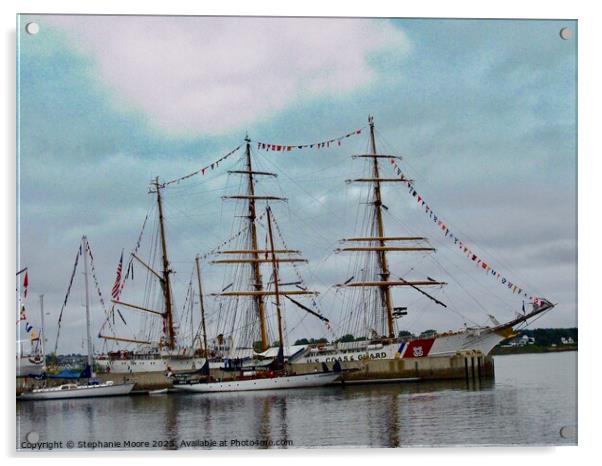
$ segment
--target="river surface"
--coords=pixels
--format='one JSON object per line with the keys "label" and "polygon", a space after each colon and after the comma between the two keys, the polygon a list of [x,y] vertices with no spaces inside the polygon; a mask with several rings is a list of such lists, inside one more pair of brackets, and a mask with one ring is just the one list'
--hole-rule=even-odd
{"label": "river surface", "polygon": [[[391,447],[414,446],[501,445],[573,445],[577,443],[577,352],[495,356],[496,380],[469,384],[463,381],[370,385],[246,393],[142,395],[109,398],[17,402],[17,448],[26,449],[37,445],[25,443],[27,439],[40,442],[55,442],[53,448],[207,448]],[[41,449],[47,450],[49,445],[40,444]]]}

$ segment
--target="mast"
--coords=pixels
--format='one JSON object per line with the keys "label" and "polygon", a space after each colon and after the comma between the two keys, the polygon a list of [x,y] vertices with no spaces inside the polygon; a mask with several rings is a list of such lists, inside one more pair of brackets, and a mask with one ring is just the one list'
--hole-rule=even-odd
{"label": "mast", "polygon": [[45,331],[44,308],[44,294],[39,294],[40,303],[41,325],[40,334],[39,339],[40,337],[40,348],[42,355],[43,358],[45,358]]}
{"label": "mast", "polygon": [[87,347],[88,353],[87,362],[91,369],[93,368],[93,348],[91,336],[90,307],[89,287],[88,272],[88,247],[87,240],[86,236],[82,236],[82,244],[84,264],[85,297],[86,322],[87,340]]}
{"label": "mast", "polygon": [[169,276],[171,272],[169,265],[164,224],[164,219],[161,194],[161,187],[158,176],[153,183],[156,190],[159,216],[160,236],[162,255],[162,275],[161,280],[165,304],[164,317],[166,325],[167,341],[167,347],[172,351],[175,347],[175,337],[173,320],[172,297]]}
{"label": "mast", "polygon": [[276,308],[277,312],[277,317],[279,341],[279,347],[281,351],[283,348],[283,331],[282,326],[281,305],[279,287],[278,268],[275,249],[274,248],[273,236],[272,229],[271,210],[268,204],[267,209],[268,231],[271,252],[273,276]]}
{"label": "mast", "polygon": [[207,337],[205,321],[204,297],[203,294],[201,277],[200,264],[200,257],[197,255],[195,258],[197,276],[199,293],[199,299],[201,315],[201,322],[203,334],[203,346],[205,353],[206,357],[208,353],[207,342]]}
{"label": "mast", "polygon": [[189,305],[190,319],[189,325],[190,325],[190,338],[191,350],[193,354],[194,352],[194,342],[195,338],[194,329],[194,320],[193,315],[194,301],[194,294],[195,294],[194,290],[191,285],[190,288],[190,301]]}
{"label": "mast", "polygon": [[386,253],[385,249],[386,245],[383,239],[385,236],[382,214],[382,205],[379,164],[377,155],[374,131],[374,121],[372,116],[369,117],[370,137],[370,143],[373,166],[374,190],[374,206],[376,218],[377,233],[379,238],[378,242],[381,248],[377,251],[381,280],[386,283],[380,287],[382,304],[386,313],[388,334],[388,338],[395,338],[395,333],[393,319],[393,308],[391,294],[391,287],[385,282],[389,281],[390,275]]}
{"label": "mast", "polygon": [[[254,261],[252,264],[255,282],[254,286],[256,291],[260,292],[263,291],[263,286],[259,259],[256,224],[256,213],[254,179],[250,149],[250,140],[247,135],[245,139],[246,143],[245,153],[248,182],[249,203],[248,218],[251,236],[251,248],[253,251],[251,254]],[[267,334],[267,326],[265,316],[265,305],[263,295],[257,293],[255,300],[260,326],[261,350],[262,352],[268,349],[269,345]]]}
{"label": "mast", "polygon": [[[250,245],[243,249],[221,251],[217,254],[237,255],[233,258],[212,260],[211,264],[245,264],[252,267],[252,276],[250,285],[248,289],[223,291],[212,295],[224,297],[252,297],[259,323],[261,352],[266,351],[269,347],[265,306],[265,297],[269,296],[310,295],[316,294],[315,292],[302,289],[293,290],[289,289],[274,291],[264,289],[261,273],[261,263],[278,263],[307,262],[305,259],[287,256],[298,254],[298,250],[281,249],[277,250],[271,249],[259,249],[257,235],[257,210],[256,205],[257,201],[286,201],[286,198],[265,194],[257,195],[255,191],[255,176],[266,176],[277,177],[275,173],[254,170],[251,155],[250,140],[248,136],[244,138],[246,143],[245,156],[245,166],[243,170],[232,170],[227,173],[243,175],[247,181],[246,193],[224,196],[223,199],[243,200],[248,203],[248,212],[246,216],[247,227],[250,232]],[[275,254],[284,254],[284,257],[276,257]],[[268,252],[272,252],[272,259],[268,257]]]}
{"label": "mast", "polygon": [[434,251],[434,248],[426,246],[391,246],[389,242],[407,242],[422,241],[427,238],[415,236],[386,236],[383,219],[383,207],[381,188],[382,183],[397,182],[409,182],[413,181],[403,177],[395,178],[382,178],[380,172],[379,159],[401,159],[401,157],[393,155],[378,154],[375,139],[374,121],[373,117],[369,115],[370,141],[370,154],[353,155],[352,158],[368,158],[372,160],[370,177],[348,180],[345,182],[363,182],[372,184],[373,201],[372,203],[374,211],[372,228],[368,236],[346,238],[341,241],[348,243],[366,242],[366,245],[337,248],[337,252],[347,251],[352,252],[374,252],[377,256],[378,275],[375,280],[354,282],[353,278],[344,283],[336,286],[349,288],[358,287],[378,287],[382,309],[386,323],[387,338],[395,338],[394,319],[403,315],[394,308],[391,292],[391,288],[395,286],[403,286],[415,289],[426,295],[417,286],[432,286],[445,285],[446,283],[430,279],[417,281],[409,281],[402,278],[392,279],[387,256],[388,252]]}

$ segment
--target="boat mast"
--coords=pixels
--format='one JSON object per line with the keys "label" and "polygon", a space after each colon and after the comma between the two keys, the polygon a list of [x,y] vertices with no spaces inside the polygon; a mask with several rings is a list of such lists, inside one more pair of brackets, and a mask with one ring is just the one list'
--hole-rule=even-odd
{"label": "boat mast", "polygon": [[[227,172],[231,174],[239,174],[244,176],[248,181],[246,194],[223,196],[223,199],[242,200],[248,202],[248,213],[246,217],[250,234],[250,249],[228,250],[222,250],[217,253],[223,255],[233,254],[241,257],[230,259],[212,260],[211,264],[242,264],[251,265],[253,271],[251,289],[223,291],[214,295],[225,297],[237,297],[244,296],[253,298],[260,326],[261,352],[266,351],[269,347],[265,309],[265,296],[272,296],[276,292],[264,290],[261,272],[261,263],[271,263],[273,259],[277,262],[306,262],[305,259],[294,257],[267,258],[270,249],[258,249],[257,231],[256,224],[257,217],[256,210],[256,201],[286,201],[286,198],[270,195],[257,195],[255,191],[255,176],[266,176],[277,177],[275,173],[254,170],[251,159],[250,140],[248,136],[244,138],[246,143],[245,158],[245,168],[241,170],[232,170]],[[282,296],[316,294],[307,290],[283,290],[278,292]],[[295,250],[280,249],[273,252],[277,254],[297,254],[300,252]]]}
{"label": "boat mast", "polygon": [[367,242],[369,245],[338,248],[337,252],[345,251],[354,252],[375,252],[378,260],[378,278],[374,281],[365,281],[355,282],[350,280],[337,286],[349,288],[360,287],[379,287],[383,313],[386,320],[386,330],[388,338],[395,338],[394,318],[401,315],[394,312],[391,290],[392,286],[405,286],[415,288],[419,286],[440,286],[446,283],[433,280],[409,281],[402,278],[391,280],[391,275],[387,258],[387,252],[434,251],[434,248],[427,246],[390,246],[388,242],[408,242],[421,241],[427,239],[422,237],[385,236],[383,217],[383,207],[381,189],[381,183],[401,183],[413,181],[403,177],[395,178],[381,178],[380,174],[379,159],[401,159],[398,156],[377,153],[374,130],[374,118],[369,115],[370,141],[370,153],[356,155],[352,158],[372,158],[372,174],[370,178],[361,178],[346,181],[372,183],[373,197],[374,218],[370,236],[347,238],[341,241],[349,243],[360,242]]}
{"label": "boat mast", "polygon": [[175,337],[173,320],[172,297],[169,276],[171,272],[169,265],[164,224],[164,219],[162,203],[161,192],[162,187],[159,182],[159,178],[157,176],[153,182],[157,196],[158,211],[159,215],[160,237],[162,253],[162,274],[161,281],[165,304],[164,317],[166,323],[167,343],[168,349],[173,350],[175,347]]}
{"label": "boat mast", "polygon": [[40,336],[39,334],[40,342],[40,348],[42,355],[43,358],[45,358],[45,331],[44,308],[44,294],[40,294],[39,296],[40,302],[41,323]]}
{"label": "boat mast", "polygon": [[272,261],[273,279],[274,284],[275,300],[277,315],[279,342],[279,348],[283,350],[283,333],[282,324],[281,305],[279,287],[278,267],[273,238],[272,227],[271,210],[268,204],[266,209],[267,213],[268,232],[270,245],[270,249]]}
{"label": "boat mast", "polygon": [[207,337],[205,321],[204,297],[203,294],[201,277],[200,264],[200,257],[197,255],[195,258],[197,276],[199,293],[199,297],[201,316],[201,322],[203,334],[203,346],[205,353],[206,357],[208,353],[207,342]]}
{"label": "boat mast", "polygon": [[195,292],[193,288],[192,289],[192,282],[189,287],[190,297],[190,301],[188,304],[190,315],[190,320],[189,324],[190,332],[190,341],[191,345],[190,347],[193,354],[194,352],[194,343],[195,339],[193,310],[194,308],[194,296]]}
{"label": "boat mast", "polygon": [[87,362],[91,369],[93,368],[93,348],[91,334],[90,309],[89,287],[88,270],[88,250],[87,237],[83,235],[82,240],[82,248],[84,263],[84,271],[85,293],[86,326],[87,334],[87,347],[88,353]]}
{"label": "boat mast", "polygon": [[[246,166],[248,173],[248,187],[249,201],[248,217],[251,239],[252,258],[255,260],[252,263],[255,282],[254,284],[255,290],[259,292],[263,291],[263,285],[260,267],[258,248],[256,225],[256,210],[254,182],[255,184],[250,149],[250,140],[247,135],[245,139],[246,143],[245,155],[246,159]],[[267,333],[267,326],[265,316],[265,302],[262,294],[256,294],[255,300],[260,326],[261,350],[262,352],[268,349],[269,345]]]}
{"label": "boat mast", "polygon": [[374,204],[377,232],[381,249],[377,252],[381,279],[383,283],[380,287],[381,297],[381,301],[386,314],[388,334],[388,338],[395,338],[395,333],[393,319],[393,308],[391,294],[391,287],[388,283],[390,275],[385,247],[385,235],[382,214],[382,205],[379,164],[377,155],[374,131],[374,120],[372,116],[369,117],[370,137],[370,143],[373,166],[372,168],[374,181]]}

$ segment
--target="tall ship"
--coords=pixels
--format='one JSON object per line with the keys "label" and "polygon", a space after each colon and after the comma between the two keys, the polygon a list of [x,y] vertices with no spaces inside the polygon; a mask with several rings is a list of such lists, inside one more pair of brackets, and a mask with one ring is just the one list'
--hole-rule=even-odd
{"label": "tall ship", "polygon": [[369,117],[369,153],[352,155],[352,158],[367,161],[368,173],[362,177],[346,181],[369,186],[366,192],[363,227],[359,235],[341,239],[342,246],[335,252],[353,255],[351,278],[335,286],[350,295],[342,312],[355,317],[355,329],[362,336],[355,341],[327,343],[310,345],[306,350],[291,359],[297,363],[331,363],[339,360],[345,368],[345,363],[360,361],[448,357],[463,352],[474,352],[487,356],[498,343],[514,335],[514,328],[552,309],[554,305],[544,298],[533,298],[532,309],[527,312],[524,308],[511,320],[500,324],[492,315],[493,326],[466,326],[461,330],[442,333],[435,332],[415,338],[407,332],[400,334],[399,322],[408,312],[408,306],[403,302],[395,302],[392,290],[401,288],[407,291],[402,297],[407,300],[410,292],[432,301],[443,308],[448,306],[431,293],[430,289],[443,287],[448,283],[430,277],[404,278],[402,273],[391,269],[390,254],[434,253],[435,249],[429,244],[425,236],[403,236],[395,232],[391,233],[385,228],[384,213],[388,208],[383,201],[382,187],[386,184],[408,184],[412,182],[399,172],[397,177],[387,177],[382,174],[382,162],[396,163],[400,156],[378,153],[376,145],[374,119]]}
{"label": "tall ship", "polygon": [[[97,337],[104,342],[104,351],[96,359],[96,363],[102,371],[117,374],[127,374],[157,372],[185,372],[197,370],[204,366],[206,349],[202,347],[202,340],[198,336],[190,341],[185,341],[184,322],[178,324],[171,279],[173,272],[169,261],[162,194],[163,185],[157,177],[151,184],[149,193],[155,195],[156,203],[152,209],[155,217],[154,233],[148,242],[148,258],[143,259],[140,253],[143,243],[144,232],[149,216],[146,217],[134,249],[130,254],[125,273],[122,276],[123,266],[123,253],[117,268],[117,276],[112,291],[111,307]],[[134,263],[143,271],[140,281],[144,283],[143,291],[126,284],[134,281]],[[130,287],[132,292],[128,298]]]}

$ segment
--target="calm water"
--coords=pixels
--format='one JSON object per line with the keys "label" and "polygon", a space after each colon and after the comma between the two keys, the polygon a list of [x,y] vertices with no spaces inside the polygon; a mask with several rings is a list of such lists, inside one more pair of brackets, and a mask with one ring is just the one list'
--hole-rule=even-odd
{"label": "calm water", "polygon": [[[144,395],[103,399],[62,400],[17,403],[17,448],[31,431],[38,433],[40,442],[49,441],[64,442],[73,441],[77,449],[78,442],[113,442],[147,448],[190,448],[196,445],[235,448],[284,448],[330,446],[368,446],[373,447],[473,445],[551,445],[576,443],[577,409],[576,388],[577,352],[566,353],[501,356],[495,358],[496,381],[467,386],[465,382],[414,383],[321,388],[278,392],[254,392],[204,395],[174,394],[158,396]],[[567,439],[559,435],[562,426],[569,426]]]}

